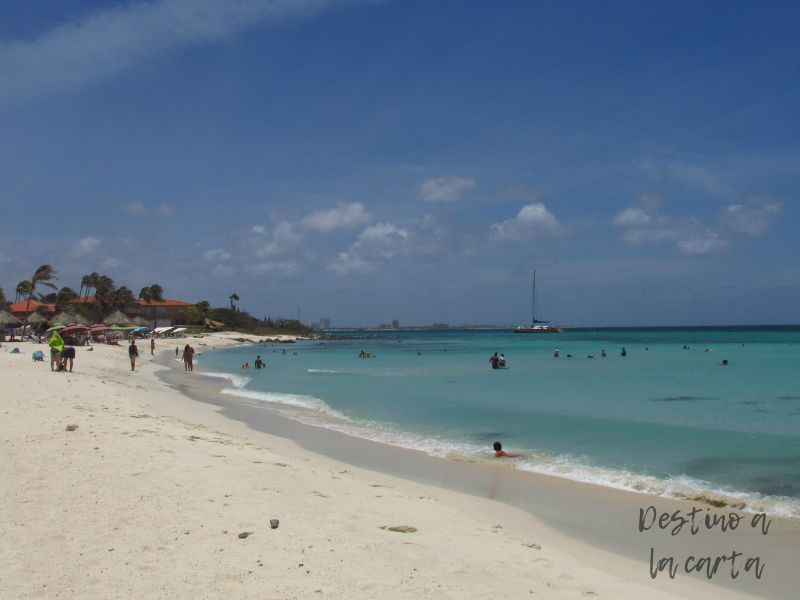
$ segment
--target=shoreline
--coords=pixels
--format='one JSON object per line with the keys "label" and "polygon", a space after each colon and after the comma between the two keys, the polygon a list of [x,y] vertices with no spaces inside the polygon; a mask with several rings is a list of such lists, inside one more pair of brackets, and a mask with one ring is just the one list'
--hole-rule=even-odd
{"label": "shoreline", "polygon": [[[220,415],[244,424],[249,428],[288,439],[315,453],[366,469],[404,478],[416,482],[495,501],[523,510],[574,540],[600,550],[640,562],[644,571],[651,544],[663,547],[665,555],[686,555],[699,552],[715,556],[722,554],[714,548],[729,545],[730,534],[707,533],[702,542],[690,537],[691,552],[687,551],[686,539],[674,540],[667,534],[646,538],[636,530],[639,509],[654,506],[671,514],[678,510],[686,514],[694,507],[716,514],[739,513],[750,519],[755,515],[730,508],[716,508],[705,503],[686,499],[669,498],[513,468],[437,457],[422,452],[349,435],[343,432],[298,421],[283,415],[269,406],[245,398],[222,395],[225,379],[210,377],[190,382],[181,381],[176,367],[160,374],[167,383],[193,399],[216,407]],[[713,582],[718,586],[733,591],[746,591],[759,597],[786,597],[792,568],[788,556],[793,549],[800,548],[800,520],[770,515],[773,522],[768,538],[749,535],[736,540],[784,574],[771,584],[756,580],[745,586],[739,581],[718,579]]]}
{"label": "shoreline", "polygon": [[[592,545],[553,526],[612,524],[615,517],[636,522],[637,515],[619,509],[623,492],[602,494],[587,484],[547,482],[547,476],[537,476],[539,515],[505,503],[509,492],[520,489],[514,469],[482,469],[496,485],[493,492],[482,497],[442,487],[442,473],[462,469],[476,474],[475,465],[455,464],[407,450],[401,462],[395,449],[374,442],[342,443],[346,436],[293,422],[290,427],[274,416],[268,418],[288,435],[302,428],[312,440],[332,436],[343,454],[353,453],[353,463],[306,449],[304,441],[261,431],[231,416],[237,410],[269,414],[261,407],[246,408],[218,394],[213,404],[195,399],[198,378],[170,370],[180,381],[176,392],[155,375],[164,368],[143,355],[139,372],[130,374],[124,348],[102,347],[78,355],[75,374],[56,374],[30,359],[31,345],[21,344],[22,356],[0,351],[0,373],[12,392],[4,397],[2,510],[7,519],[0,556],[9,569],[0,578],[0,589],[10,597],[107,597],[115,593],[128,597],[208,597],[299,596],[318,592],[331,597],[450,597],[517,596],[531,592],[547,597],[594,594],[618,598],[746,598],[746,573],[726,588],[687,575],[651,580],[644,562]],[[756,597],[793,597],[790,572],[764,553],[765,577],[751,586]],[[798,531],[774,518],[765,551],[797,550]],[[547,498],[579,500],[586,493],[597,506],[591,519],[577,508],[557,515],[542,514]],[[680,536],[675,547],[660,536],[651,538],[663,553],[700,550],[699,540]],[[382,459],[390,466],[421,464],[434,484],[414,481],[413,473],[383,473]],[[757,550],[744,531],[726,539],[702,538],[713,545]],[[381,526],[414,525],[417,533],[390,533]],[[688,503],[655,500],[659,508]],[[278,530],[269,529],[269,518],[282,519]],[[256,532],[246,539],[235,539],[239,530]],[[73,421],[80,427],[72,433],[63,429]],[[430,471],[437,460],[448,467]]]}

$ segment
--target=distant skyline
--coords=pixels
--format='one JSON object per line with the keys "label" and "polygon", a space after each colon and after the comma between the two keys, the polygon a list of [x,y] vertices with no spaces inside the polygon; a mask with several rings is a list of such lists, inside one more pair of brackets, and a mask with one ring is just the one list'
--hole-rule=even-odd
{"label": "distant skyline", "polygon": [[0,285],[12,300],[15,286],[46,262],[60,271],[58,284],[78,288],[82,276],[97,270],[135,291],[158,282],[168,298],[227,306],[232,292],[252,315],[293,316],[300,305],[303,321],[329,317],[333,326],[451,323],[530,323],[530,282],[534,268],[545,318],[573,326],[800,324],[800,208],[800,84],[798,80],[800,8],[789,2],[535,2],[327,0],[77,0],[73,2],[8,0],[0,8]]}

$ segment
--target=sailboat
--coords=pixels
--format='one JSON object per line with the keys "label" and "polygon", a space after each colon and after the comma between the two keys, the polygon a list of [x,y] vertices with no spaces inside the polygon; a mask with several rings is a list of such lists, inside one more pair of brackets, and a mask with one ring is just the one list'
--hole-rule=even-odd
{"label": "sailboat", "polygon": [[532,325],[529,327],[520,326],[515,329],[515,333],[560,333],[564,330],[549,323],[551,321],[536,320],[536,272],[534,269],[533,280],[532,305]]}

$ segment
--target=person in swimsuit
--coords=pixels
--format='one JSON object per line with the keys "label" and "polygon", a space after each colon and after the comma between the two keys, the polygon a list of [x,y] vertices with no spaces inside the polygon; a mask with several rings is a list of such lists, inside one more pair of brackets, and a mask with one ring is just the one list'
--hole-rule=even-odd
{"label": "person in swimsuit", "polygon": [[69,363],[69,372],[72,372],[74,360],[76,352],[74,347],[68,346],[63,350],[62,357],[61,370],[66,370],[67,366],[67,363]]}
{"label": "person in swimsuit", "polygon": [[493,448],[495,452],[494,458],[517,458],[521,456],[518,454],[511,455],[502,450],[502,444],[498,441],[493,444]]}

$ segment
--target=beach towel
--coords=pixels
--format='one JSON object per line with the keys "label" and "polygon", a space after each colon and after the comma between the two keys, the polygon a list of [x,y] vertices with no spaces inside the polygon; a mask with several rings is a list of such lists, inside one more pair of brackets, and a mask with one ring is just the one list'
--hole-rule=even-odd
{"label": "beach towel", "polygon": [[16,354],[21,354],[19,348],[15,348],[9,353]]}
{"label": "beach towel", "polygon": [[49,347],[54,349],[62,353],[65,345],[64,341],[61,337],[58,332],[54,332],[52,337],[49,343]]}

